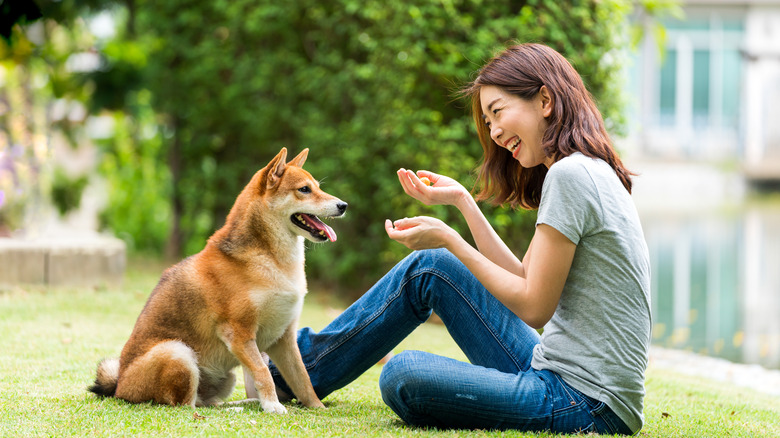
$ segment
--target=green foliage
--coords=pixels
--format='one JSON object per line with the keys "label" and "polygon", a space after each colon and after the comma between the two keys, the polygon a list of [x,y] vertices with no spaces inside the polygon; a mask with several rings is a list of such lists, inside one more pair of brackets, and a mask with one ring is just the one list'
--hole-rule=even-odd
{"label": "green foliage", "polygon": [[[452,176],[471,188],[481,152],[465,105],[454,94],[490,56],[513,42],[542,41],[570,58],[595,97],[612,133],[621,134],[624,125],[620,72],[631,35],[626,20],[634,5],[651,16],[677,11],[674,0],[568,0],[533,0],[498,2],[479,0],[405,0],[398,2],[343,0],[294,0],[282,3],[259,0],[216,0],[212,2],[131,0],[38,0],[40,26],[26,34],[22,26],[38,14],[8,14],[7,39],[0,39],[0,60],[23,67],[7,71],[31,72],[22,84],[45,77],[45,92],[28,86],[7,89],[8,96],[26,93],[24,105],[31,106],[43,96],[63,102],[88,102],[91,113],[113,118],[116,129],[112,138],[97,140],[104,152],[101,170],[109,188],[109,204],[101,220],[136,249],[160,251],[166,242],[180,256],[198,251],[223,220],[240,189],[283,145],[295,153],[308,146],[312,149],[306,168],[323,181],[323,188],[351,203],[347,217],[334,224],[340,238],[336,244],[318,245],[308,252],[310,278],[360,292],[408,251],[385,236],[383,219],[423,214],[438,216],[466,235],[466,225],[453,208],[422,206],[404,195],[394,175],[397,168],[427,169]],[[486,215],[502,237],[521,255],[532,232],[535,214],[484,206]],[[118,21],[117,35],[110,41],[96,39],[86,31],[91,14],[108,9]],[[98,50],[104,62],[98,71],[74,75],[67,67],[71,54]],[[84,134],[83,122],[64,118],[48,121],[47,128],[27,130],[63,133],[75,147]],[[16,126],[6,112],[0,119],[3,126]],[[15,133],[10,133],[11,143],[24,144]],[[6,190],[6,212],[13,201]]]}
{"label": "green foliage", "polygon": [[154,126],[148,119],[155,117],[148,103],[150,96],[148,91],[128,94],[129,108],[133,108],[136,117],[127,117],[121,112],[113,113],[114,135],[110,138],[98,142],[104,152],[100,170],[107,183],[108,193],[108,206],[101,214],[101,222],[114,230],[127,244],[130,250],[161,253],[170,232],[171,224],[171,209],[169,198],[170,176],[163,153],[163,138],[156,132],[143,132]]}
{"label": "green foliage", "polygon": [[51,195],[53,203],[60,215],[64,215],[73,210],[78,208],[81,202],[82,194],[90,179],[85,175],[70,178],[62,168],[58,168],[54,171],[51,189]]}
{"label": "green foliage", "polygon": [[31,1],[18,1],[14,2],[0,2],[0,35],[10,44],[14,25],[18,23],[25,23],[36,20],[42,16],[41,12],[37,5]]}
{"label": "green foliage", "polygon": [[51,200],[61,213],[78,205],[86,180],[79,178],[71,180],[61,173],[50,171],[56,166],[50,166],[52,143],[63,137],[73,149],[78,149],[83,138],[86,115],[83,104],[90,95],[89,88],[74,75],[69,65],[72,55],[88,53],[93,45],[94,39],[80,13],[91,8],[96,9],[109,4],[111,0],[26,0],[0,3],[0,68],[0,191],[6,199],[5,205],[0,205],[0,228],[21,234],[32,231],[41,224],[41,213]]}
{"label": "green foliage", "polygon": [[[306,168],[323,181],[322,187],[351,204],[347,216],[333,225],[340,237],[336,244],[318,245],[308,252],[310,279],[337,284],[343,289],[362,290],[409,250],[385,237],[383,219],[425,214],[438,216],[466,235],[468,228],[453,208],[425,207],[403,194],[395,175],[397,168],[426,169],[452,176],[471,188],[481,152],[466,105],[453,95],[488,58],[511,42],[543,42],[564,53],[580,71],[614,133],[620,133],[623,125],[620,73],[626,16],[631,3],[624,0],[536,0],[503,2],[406,0],[401,2],[341,0],[295,0],[283,3],[252,0],[217,0],[210,2],[137,0],[132,15],[137,44],[146,49],[144,63],[116,62],[107,70],[139,81],[141,88],[150,90],[155,110],[164,116],[164,138],[159,156],[169,158],[173,217],[186,243],[183,253],[198,252],[211,232],[221,226],[233,200],[252,175],[285,145],[293,154],[308,146],[312,148]],[[484,207],[488,218],[502,236],[521,256],[532,231],[535,214]],[[126,208],[115,208],[104,216],[111,228],[124,230],[138,239],[150,232],[143,221],[133,227]],[[134,176],[116,180],[124,185],[113,190],[138,190]],[[165,204],[150,192],[150,206]],[[111,55],[106,47],[107,59],[116,59],[122,51]]]}

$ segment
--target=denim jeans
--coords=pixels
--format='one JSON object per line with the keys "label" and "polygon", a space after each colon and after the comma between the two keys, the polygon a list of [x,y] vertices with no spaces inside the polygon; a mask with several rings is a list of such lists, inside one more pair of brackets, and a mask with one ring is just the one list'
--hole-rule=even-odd
{"label": "denim jeans", "polygon": [[[539,335],[490,294],[460,261],[445,250],[427,250],[413,253],[398,264],[366,293],[318,334],[307,327],[298,331],[298,343],[315,391],[321,399],[351,382],[376,363],[435,311],[471,363],[467,363],[421,351],[405,351],[393,357],[383,368],[379,382],[383,400],[406,422],[413,425],[448,428],[513,429],[562,433],[590,432],[631,434],[630,430],[605,404],[584,395],[567,384],[553,371],[531,369],[532,350],[540,339]],[[271,369],[276,383],[283,391],[291,392],[273,365]]]}

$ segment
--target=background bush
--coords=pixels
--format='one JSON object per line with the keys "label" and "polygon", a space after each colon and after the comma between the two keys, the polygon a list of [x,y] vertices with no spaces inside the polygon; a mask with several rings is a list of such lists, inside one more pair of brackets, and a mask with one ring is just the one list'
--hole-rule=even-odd
{"label": "background bush", "polygon": [[[427,169],[452,176],[471,188],[481,152],[466,105],[453,94],[494,54],[513,42],[543,42],[560,51],[574,64],[595,97],[613,133],[622,132],[621,71],[630,1],[624,0],[537,0],[490,2],[482,0],[404,0],[400,1],[316,0],[269,1],[265,0],[63,0],[55,2],[41,0],[43,15],[74,24],[80,16],[110,9],[120,26],[114,37],[93,42],[103,61],[99,70],[81,76],[80,89],[89,91],[91,112],[113,118],[113,136],[99,140],[103,153],[102,171],[110,186],[109,205],[102,217],[103,223],[140,251],[166,251],[175,258],[199,251],[210,234],[221,225],[233,201],[248,179],[284,146],[294,155],[305,147],[312,148],[306,168],[323,181],[321,187],[351,204],[346,217],[332,224],[340,237],[335,244],[310,245],[307,264],[310,282],[335,286],[353,296],[363,291],[409,250],[385,236],[383,220],[422,214],[439,216],[464,234],[468,229],[453,207],[425,207],[403,194],[394,172],[399,168]],[[520,257],[531,235],[535,212],[515,212],[483,206],[486,216]]]}

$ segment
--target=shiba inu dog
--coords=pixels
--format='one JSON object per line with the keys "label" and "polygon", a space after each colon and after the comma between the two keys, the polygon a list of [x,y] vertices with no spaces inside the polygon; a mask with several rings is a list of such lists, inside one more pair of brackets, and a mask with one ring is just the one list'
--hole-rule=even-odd
{"label": "shiba inu dog", "polygon": [[101,396],[111,396],[135,403],[152,401],[163,404],[199,406],[218,405],[232,392],[235,382],[234,368],[241,364],[251,378],[247,379],[247,393],[256,394],[265,412],[286,413],[285,407],[279,402],[274,383],[261,351],[266,353],[276,365],[300,402],[307,407],[323,407],[312,386],[296,342],[297,325],[307,287],[304,269],[304,238],[314,242],[336,241],[335,231],[318,218],[343,216],[348,204],[321,190],[317,181],[302,167],[308,155],[308,148],[286,164],[287,151],[284,147],[267,166],[257,172],[236,199],[224,226],[211,236],[203,250],[166,270],[148,299],[119,358],[103,360],[98,366],[96,380],[89,390]]}

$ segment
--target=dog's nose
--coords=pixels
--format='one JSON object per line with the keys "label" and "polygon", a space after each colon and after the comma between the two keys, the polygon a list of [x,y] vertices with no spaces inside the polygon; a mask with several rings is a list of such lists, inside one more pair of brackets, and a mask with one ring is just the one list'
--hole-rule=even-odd
{"label": "dog's nose", "polygon": [[344,202],[340,202],[337,204],[337,208],[342,215],[346,210],[348,206],[348,204]]}

